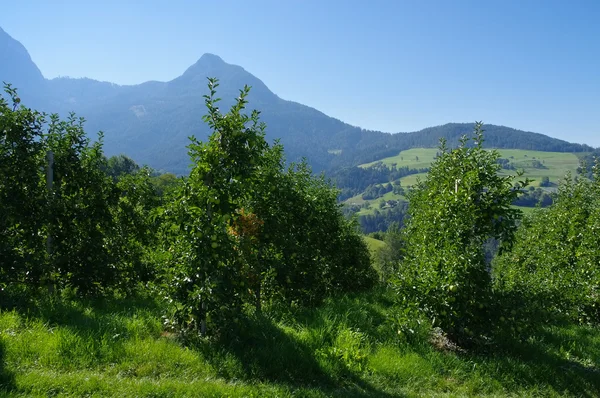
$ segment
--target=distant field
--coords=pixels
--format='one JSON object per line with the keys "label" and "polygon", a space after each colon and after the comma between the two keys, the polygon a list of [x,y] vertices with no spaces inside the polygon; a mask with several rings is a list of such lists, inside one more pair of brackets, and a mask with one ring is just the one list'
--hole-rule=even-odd
{"label": "distant field", "polygon": [[378,250],[386,245],[386,243],[380,240],[366,236],[364,236],[364,239],[367,244],[368,247],[371,254],[375,254]]}
{"label": "distant field", "polygon": [[400,179],[401,185],[401,186],[406,188],[415,185],[417,182],[418,177],[422,180],[426,179],[427,173],[418,173],[420,174],[415,174],[406,176]]}
{"label": "distant field", "polygon": [[[502,158],[507,159],[518,169],[523,169],[525,172],[525,176],[537,180],[531,185],[538,186],[542,177],[547,176],[552,183],[556,184],[569,170],[574,174],[579,164],[578,156],[572,153],[554,152],[508,149],[499,149]],[[398,155],[379,160],[390,167],[395,164],[398,167],[421,168],[428,168],[439,150],[436,148],[414,148],[405,151],[401,151]],[[424,174],[406,176],[400,180],[404,187],[415,185],[417,176],[424,177]],[[507,170],[502,170],[500,174],[515,174],[517,171]],[[368,167],[373,165],[378,162],[373,162],[361,165],[359,167]],[[542,168],[538,168],[534,167],[535,160],[541,163]]]}
{"label": "distant field", "polygon": [[[502,159],[506,159],[514,166],[516,170],[501,169],[500,175],[515,175],[520,168],[525,172],[523,178],[527,177],[535,181],[530,184],[535,187],[539,186],[542,177],[548,177],[552,185],[548,190],[554,190],[562,178],[570,171],[574,175],[579,164],[579,159],[577,155],[570,153],[507,149],[497,149]],[[378,161],[360,165],[359,167],[369,167],[379,162],[389,166],[416,168],[429,168],[439,150],[435,148],[414,148],[405,151],[401,151],[398,155],[382,159]],[[402,187],[407,188],[415,185],[418,178],[424,180],[428,173],[419,173],[406,176],[400,179]],[[378,208],[381,197],[370,201],[370,207],[359,210],[358,215],[370,215]],[[363,205],[366,201],[361,198],[362,193],[344,201],[347,204]],[[406,200],[405,197],[390,192],[383,196],[383,200]],[[518,207],[526,213],[532,212],[533,208]]]}
{"label": "distant field", "polygon": [[437,148],[414,148],[408,150],[402,151],[396,156],[386,158],[373,162],[361,165],[358,167],[369,167],[380,161],[386,165],[391,167],[395,163],[399,169],[400,167],[419,168],[428,168],[438,151]]}
{"label": "distant field", "polygon": [[362,193],[352,197],[345,200],[344,203],[348,205],[362,205],[367,202],[371,203],[368,208],[364,208],[357,212],[358,215],[366,215],[373,214],[375,210],[379,208],[379,204],[382,199],[386,201],[390,200],[405,201],[407,200],[404,196],[395,194],[393,192],[389,192],[384,195],[376,199],[366,200],[362,199]]}
{"label": "distant field", "polygon": [[[524,176],[536,180],[531,184],[538,187],[542,177],[547,176],[552,184],[557,184],[569,171],[574,174],[579,164],[579,159],[574,153],[548,152],[504,149],[499,151],[502,157],[509,160],[517,169],[523,169],[525,172]],[[532,167],[532,163],[536,160],[540,162],[544,168],[538,168]],[[502,170],[501,174],[515,174],[517,171],[506,170]]]}
{"label": "distant field", "polygon": [[522,211],[524,215],[530,214],[537,208],[535,207],[515,206],[513,205],[512,207],[516,209],[518,209]]}

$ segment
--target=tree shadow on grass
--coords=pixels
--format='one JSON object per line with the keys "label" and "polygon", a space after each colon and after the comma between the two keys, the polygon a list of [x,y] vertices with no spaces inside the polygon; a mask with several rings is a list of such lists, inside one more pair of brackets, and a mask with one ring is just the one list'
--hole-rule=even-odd
{"label": "tree shadow on grass", "polygon": [[[521,385],[537,385],[544,384],[552,387],[556,392],[573,396],[592,397],[600,397],[600,365],[598,353],[600,349],[600,341],[592,339],[590,334],[582,334],[572,339],[562,335],[560,326],[539,328],[531,339],[505,341],[502,348],[501,355],[505,358],[497,363],[504,369],[503,373],[510,374],[514,382]],[[572,348],[574,341],[576,346],[584,346],[585,348],[576,353]],[[594,352],[595,361],[590,361],[589,354]],[[521,366],[515,364],[515,360],[522,362]],[[584,327],[572,326],[583,331]],[[596,329],[595,336],[597,336],[600,330]]]}
{"label": "tree shadow on grass", "polygon": [[240,379],[250,382],[269,382],[284,385],[293,390],[301,388],[309,388],[323,390],[328,396],[353,397],[389,397],[393,396],[375,388],[354,373],[345,369],[342,363],[333,364],[337,369],[333,372],[325,370],[315,356],[315,350],[291,335],[286,333],[271,320],[263,316],[254,316],[246,319],[234,339],[212,343],[195,343],[195,348],[201,351],[222,377],[229,379]]}
{"label": "tree shadow on grass", "polygon": [[110,330],[113,335],[122,335],[126,337],[126,326],[123,320],[134,317],[140,311],[146,311],[159,317],[160,311],[157,303],[144,297],[81,299],[56,296],[20,307],[19,312],[29,317],[38,319],[51,326],[61,326],[82,334],[94,334]]}
{"label": "tree shadow on grass", "polygon": [[4,342],[0,339],[0,397],[5,393],[9,393],[15,389],[15,378],[13,373],[6,369],[6,365],[5,361],[6,351]]}
{"label": "tree shadow on grass", "polygon": [[475,350],[466,354],[471,360],[482,364],[491,363],[496,367],[494,374],[505,378],[498,380],[507,387],[514,386],[548,386],[558,393],[575,396],[590,397],[600,397],[600,327],[578,325],[549,311],[542,303],[551,303],[553,298],[549,297],[530,296],[526,297],[517,295],[499,297],[510,305],[506,308],[518,309],[522,319],[527,321],[530,327],[519,336],[508,330],[501,330],[493,336],[494,345],[485,352]]}

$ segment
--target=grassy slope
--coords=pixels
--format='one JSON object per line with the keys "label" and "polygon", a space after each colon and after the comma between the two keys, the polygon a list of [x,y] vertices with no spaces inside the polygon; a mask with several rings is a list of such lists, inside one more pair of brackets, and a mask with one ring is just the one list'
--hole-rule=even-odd
{"label": "grassy slope", "polygon": [[325,396],[385,397],[398,396],[558,396],[563,395],[596,396],[600,393],[600,334],[597,329],[576,326],[544,327],[535,336],[522,341],[507,341],[490,355],[462,354],[437,351],[427,341],[427,329],[414,322],[401,329],[393,317],[402,311],[394,307],[391,292],[372,292],[358,296],[337,298],[314,310],[278,318],[256,318],[249,323],[237,341],[221,344],[198,341],[184,345],[179,339],[162,331],[159,307],[145,302],[113,302],[95,305],[66,301],[46,302],[27,312],[0,312],[0,382],[5,396],[109,396],[132,397],[227,396],[237,397],[292,396],[320,397]]}
{"label": "grassy slope", "polygon": [[[550,152],[523,150],[499,149],[500,157],[508,159],[514,164],[517,169],[523,168],[526,176],[537,180],[533,185],[539,184],[541,177],[548,176],[551,182],[556,183],[569,171],[574,173],[579,165],[579,158],[574,153]],[[389,166],[395,163],[397,167],[426,168],[431,164],[438,150],[435,148],[416,148],[404,151],[395,156],[382,159],[380,161]],[[416,180],[416,175],[406,176],[401,180],[404,186],[408,186],[413,185]],[[539,169],[531,167],[531,160],[539,160],[548,169]],[[502,174],[514,174],[514,171],[502,170]],[[374,162],[362,165],[359,167],[367,167],[377,162]]]}
{"label": "grassy slope", "polygon": [[376,254],[377,251],[382,248],[386,246],[386,243],[380,240],[371,237],[365,236],[364,235],[364,240],[365,240],[370,251],[372,255]]}
{"label": "grassy slope", "polygon": [[[501,157],[509,159],[514,166],[525,171],[524,177],[536,180],[530,185],[537,187],[544,176],[548,177],[555,186],[567,172],[575,173],[579,163],[579,158],[573,153],[550,152],[523,150],[499,149]],[[428,168],[439,150],[435,148],[415,148],[398,153],[398,155],[379,160],[389,166],[395,164],[399,167],[420,168]],[[401,185],[406,188],[415,185],[418,178],[425,179],[427,173],[420,173],[406,176],[400,179]],[[358,215],[373,214],[375,209],[378,205],[380,198],[371,201],[371,207],[359,210]],[[351,204],[360,204],[364,202],[360,194],[348,199],[344,203]],[[531,160],[539,160],[547,168],[541,169],[531,167]],[[393,199],[398,200],[406,199],[400,196],[389,193],[383,198],[387,200]],[[516,174],[516,171],[508,170],[501,170],[502,175]],[[532,208],[518,206],[526,213],[532,212]],[[359,167],[369,167],[377,162],[372,162]]]}
{"label": "grassy slope", "polygon": [[369,202],[369,207],[362,208],[355,214],[359,215],[365,215],[374,214],[375,210],[379,208],[379,204],[382,199],[386,201],[391,200],[406,201],[405,196],[395,194],[392,192],[388,192],[380,198],[370,200],[366,200],[362,199],[362,193],[353,197],[347,199],[343,202],[350,205],[362,205],[367,202]]}
{"label": "grassy slope", "polygon": [[400,167],[419,168],[428,168],[438,150],[435,148],[414,148],[408,150],[402,151],[396,156],[389,157],[373,162],[361,165],[358,167],[369,167],[380,161],[386,165],[391,167],[395,163],[399,169]]}

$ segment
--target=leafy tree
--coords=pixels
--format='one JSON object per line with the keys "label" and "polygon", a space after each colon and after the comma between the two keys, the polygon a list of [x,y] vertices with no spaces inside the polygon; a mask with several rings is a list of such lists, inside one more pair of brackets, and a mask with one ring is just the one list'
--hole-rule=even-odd
{"label": "leafy tree", "polygon": [[116,184],[118,198],[111,208],[113,224],[110,235],[105,238],[112,257],[118,259],[119,280],[115,283],[124,291],[129,291],[135,288],[139,282],[145,283],[155,279],[156,275],[155,264],[148,258],[155,246],[157,237],[155,232],[158,227],[157,219],[152,216],[160,203],[160,197],[157,193],[149,167],[144,167],[134,174],[125,174],[121,176]]}
{"label": "leafy tree", "polygon": [[527,191],[513,202],[514,205],[523,206],[533,207],[537,206],[546,207],[552,204],[553,202],[552,196],[548,193],[540,188],[535,188],[530,186],[528,191]]}
{"label": "leafy tree", "polygon": [[133,174],[139,171],[140,169],[139,165],[133,160],[125,155],[122,154],[117,156],[113,156],[107,159],[106,163],[102,167],[108,175],[116,179],[126,174]]}
{"label": "leafy tree", "polygon": [[568,316],[576,320],[598,322],[600,318],[600,256],[598,250],[600,243],[600,235],[598,231],[600,227],[600,167],[597,163],[592,173],[596,178],[592,181],[585,178],[573,179],[570,175],[560,184],[558,194],[553,205],[544,209],[539,209],[525,219],[517,235],[516,243],[512,249],[497,258],[494,263],[494,276],[497,289],[508,293],[530,303],[532,307],[554,315]]}
{"label": "leafy tree", "polygon": [[485,261],[484,244],[491,238],[499,239],[506,248],[512,243],[521,211],[510,208],[521,188],[528,184],[527,180],[513,185],[514,176],[500,176],[499,152],[483,150],[483,131],[481,123],[476,123],[472,147],[464,135],[457,149],[449,150],[442,139],[440,150],[441,154],[434,162],[426,179],[419,182],[409,194],[409,216],[405,230],[406,252],[404,260],[400,266],[396,282],[400,296],[413,303],[428,314],[435,323],[452,336],[459,338],[469,337],[475,331],[479,332],[489,326],[490,318],[485,308],[490,304],[491,280]]}
{"label": "leafy tree", "polygon": [[0,95],[0,176],[0,250],[0,292],[7,286],[38,284],[43,273],[43,265],[46,255],[44,225],[46,216],[44,204],[46,197],[46,187],[42,179],[45,174],[45,161],[46,151],[42,141],[45,119],[44,115],[20,105],[20,100],[16,92],[10,85],[5,85],[5,91],[11,103]]}
{"label": "leafy tree", "polygon": [[[56,115],[45,115],[21,106],[15,91],[9,86],[5,89],[13,103],[12,109],[3,98],[0,102],[0,171],[3,176],[0,187],[0,284],[25,287],[32,294],[40,287],[57,288],[69,287],[75,289],[81,294],[101,294],[108,289],[119,287],[129,289],[136,284],[141,274],[141,248],[149,243],[147,239],[152,230],[146,222],[149,209],[154,206],[154,192],[151,185],[142,179],[123,179],[118,184],[106,174],[106,159],[102,152],[102,135],[96,143],[90,143],[83,128],[84,121],[72,114],[64,121]],[[46,177],[47,162],[45,156],[50,153],[54,156],[51,169],[52,185],[47,187]]]}
{"label": "leafy tree", "polygon": [[345,220],[336,199],[338,192],[322,177],[315,177],[306,163],[292,164],[286,171],[283,167],[283,158],[277,160],[280,166],[271,169],[274,174],[257,186],[257,190],[251,205],[260,219],[264,221],[259,247],[262,280],[266,288],[263,297],[267,302],[281,301],[285,303],[318,304],[324,297],[338,292],[358,290],[372,285],[375,276],[370,265],[368,250],[357,230],[357,225],[352,221]]}
{"label": "leafy tree", "polygon": [[402,260],[404,256],[405,248],[403,233],[399,223],[392,222],[385,233],[383,238],[385,245],[377,252],[376,261],[378,268],[380,279],[383,283],[388,282],[393,275],[398,269],[398,265]]}
{"label": "leafy tree", "polygon": [[173,194],[183,181],[177,178],[176,174],[170,173],[164,173],[157,176],[152,177],[151,181],[155,188],[156,192],[159,197],[167,196]]}
{"label": "leafy tree", "polygon": [[365,233],[369,233],[377,231],[387,231],[391,224],[397,223],[403,227],[408,208],[408,202],[404,201],[400,201],[393,208],[380,211],[376,209],[374,214],[361,215],[358,219],[361,229]]}
{"label": "leafy tree", "polygon": [[244,113],[249,87],[245,87],[227,115],[221,114],[216,106],[215,90],[219,83],[214,79],[209,79],[210,94],[206,96],[208,114],[205,118],[214,132],[206,143],[193,140],[189,147],[194,167],[169,206],[162,210],[167,222],[163,228],[166,287],[168,295],[178,307],[176,314],[177,321],[206,333],[207,326],[212,334],[231,333],[248,303],[261,312],[263,302],[314,304],[332,293],[370,286],[374,280],[367,247],[353,224],[345,219],[337,202],[338,193],[323,177],[315,178],[305,162],[284,167],[283,148],[277,143],[270,148],[264,139],[264,124],[260,123],[258,112]]}
{"label": "leafy tree", "polygon": [[208,113],[204,118],[213,131],[207,142],[200,142],[193,138],[188,147],[194,166],[182,189],[181,196],[169,210],[174,229],[171,236],[173,256],[169,274],[169,291],[173,298],[182,304],[178,314],[179,321],[188,322],[205,333],[206,324],[216,332],[225,331],[231,323],[237,321],[241,311],[244,280],[240,279],[242,265],[238,260],[234,249],[235,239],[226,229],[238,219],[246,197],[250,194],[251,181],[267,145],[264,139],[264,124],[259,122],[259,113],[255,110],[250,116],[243,113],[250,88],[245,87],[227,114],[222,114],[216,106],[220,99],[215,97],[218,80],[209,78],[209,94],[205,96]]}

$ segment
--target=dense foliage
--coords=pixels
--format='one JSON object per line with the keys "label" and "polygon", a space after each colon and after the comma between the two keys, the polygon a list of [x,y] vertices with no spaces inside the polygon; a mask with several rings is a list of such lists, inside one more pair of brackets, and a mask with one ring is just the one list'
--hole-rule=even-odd
{"label": "dense foliage", "polygon": [[174,309],[168,319],[178,327],[212,334],[232,332],[247,311],[263,311],[263,305],[280,306],[315,305],[330,295],[372,287],[376,279],[366,244],[358,232],[358,225],[344,217],[337,201],[338,193],[323,176],[315,177],[306,163],[286,165],[281,144],[269,146],[265,139],[265,125],[259,121],[259,111],[244,112],[250,87],[244,88],[228,113],[220,113],[215,96],[218,83],[211,78],[206,103],[208,110],[205,120],[213,131],[208,141],[202,142],[192,138],[189,153],[194,166],[188,178],[178,179],[172,174],[158,174],[122,155],[106,159],[102,150],[102,138],[91,144],[83,128],[84,121],[72,115],[66,120],[38,113],[22,106],[14,90],[6,88],[13,105],[4,100],[0,103],[0,169],[3,177],[0,187],[0,282],[3,294],[51,295],[68,290],[87,296],[105,296],[112,292],[128,294],[137,289],[156,292],[168,298]]}
{"label": "dense foliage", "polygon": [[539,308],[551,313],[565,315],[581,321],[600,321],[600,207],[600,168],[597,163],[592,174],[596,177],[593,182],[585,178],[566,178],[559,188],[555,204],[548,208],[538,210],[525,219],[516,237],[516,242],[512,250],[496,258],[494,270],[495,283],[499,289],[509,292],[516,296],[521,296]]}
{"label": "dense foliage", "polygon": [[83,120],[72,115],[66,120],[60,120],[58,116],[41,114],[20,105],[20,100],[15,91],[8,86],[6,91],[12,102],[12,106],[4,99],[0,99],[0,172],[3,177],[0,183],[0,285],[13,290],[46,287],[50,292],[57,288],[73,288],[83,295],[100,294],[107,289],[132,287],[139,280],[148,280],[148,272],[143,260],[145,248],[152,240],[152,227],[148,221],[147,214],[155,204],[156,195],[146,170],[130,174],[125,178],[114,180],[104,172],[110,162],[103,156],[101,139],[91,144],[83,129]]}
{"label": "dense foliage", "polygon": [[177,323],[185,323],[204,331],[206,327],[224,332],[238,321],[244,305],[251,304],[260,312],[263,302],[315,303],[336,292],[353,290],[370,286],[374,279],[367,248],[353,225],[342,216],[337,203],[337,192],[322,178],[315,178],[305,163],[285,169],[282,147],[277,145],[270,148],[264,138],[265,125],[259,122],[259,112],[244,113],[249,87],[245,88],[227,114],[222,114],[216,105],[219,99],[215,98],[217,81],[209,80],[210,94],[205,97],[209,113],[205,119],[214,131],[207,142],[193,141],[189,148],[194,167],[181,192],[181,196],[164,209],[166,221],[163,238],[169,260],[166,269],[167,293],[179,305],[175,314]]}
{"label": "dense foliage", "polygon": [[[500,169],[515,169],[509,160],[483,148],[483,127],[476,123],[474,140],[457,137],[466,125],[444,125],[415,134],[391,135],[350,127],[306,107],[290,108],[258,83],[259,101],[270,113],[268,120],[293,144],[292,161],[314,150],[313,162],[321,169],[335,164],[346,166],[333,175],[343,192],[334,189],[324,176],[315,176],[306,161],[287,164],[281,144],[268,145],[258,111],[246,112],[248,86],[241,90],[227,113],[220,113],[216,96],[217,80],[210,79],[205,101],[208,141],[193,139],[188,147],[193,169],[186,179],[142,167],[126,156],[104,157],[102,135],[93,143],[85,134],[83,121],[72,114],[65,119],[27,109],[12,88],[6,87],[7,99],[0,99],[0,394],[10,382],[15,368],[24,373],[41,366],[42,387],[77,370],[72,386],[113,382],[131,387],[139,381],[121,375],[136,373],[144,383],[155,383],[147,374],[161,375],[162,393],[173,393],[163,370],[186,375],[186,389],[194,387],[200,373],[206,381],[252,374],[253,387],[273,376],[286,383],[333,383],[323,369],[335,375],[334,383],[361,385],[359,395],[365,394],[365,383],[353,379],[358,373],[380,384],[421,378],[424,352],[441,381],[428,382],[453,384],[437,350],[459,349],[453,344],[492,342],[515,356],[492,360],[477,353],[459,357],[462,374],[478,374],[473,365],[490,370],[509,366],[520,383],[542,378],[541,392],[585,394],[598,386],[596,352],[583,356],[580,345],[597,346],[597,325],[568,330],[561,337],[551,334],[556,318],[595,324],[600,320],[600,166],[576,179],[566,178],[554,198],[542,189],[523,190],[529,182],[497,175]],[[428,171],[376,164],[368,168],[352,167],[413,146],[427,146],[444,135],[453,150],[443,144],[427,178],[405,193],[398,179],[409,174]],[[492,126],[487,142],[490,146],[580,151],[590,148]],[[379,231],[380,247],[371,257],[354,221],[345,218],[337,201],[363,192],[364,200],[379,200],[380,208],[358,220],[364,231]],[[168,105],[175,116],[152,127],[158,131],[171,123],[188,132],[201,119],[174,102]],[[113,94],[122,89],[95,82],[57,79],[63,96],[81,84]],[[107,317],[86,304],[97,297],[121,300],[119,310]],[[225,346],[192,339],[171,339],[170,326],[183,338],[188,333],[231,337]],[[23,296],[42,309],[40,319],[31,319],[30,306],[21,307],[22,314],[4,310]],[[196,70],[171,87],[195,95]],[[474,392],[508,390],[488,374]],[[375,289],[362,296],[331,296],[375,287],[377,276],[381,284],[391,284],[393,291]],[[516,357],[524,352],[532,355],[536,370],[528,374]],[[514,205],[544,205],[522,221]],[[144,309],[127,318],[136,294],[144,298]],[[381,200],[388,192],[408,196],[410,202]],[[89,375],[94,366],[111,375],[100,381]],[[408,357],[414,362],[417,373],[397,364]],[[144,107],[132,107],[138,121],[147,116]],[[424,314],[450,338],[422,322]],[[299,307],[312,307],[326,301],[322,309],[292,312]],[[543,161],[531,159],[530,166],[545,170]],[[289,109],[303,123],[289,124]],[[540,186],[553,186],[548,177],[543,177]],[[116,127],[126,117],[116,112]],[[576,373],[580,382],[564,383]],[[198,346],[204,355],[188,355]],[[417,352],[409,350],[411,341],[416,342]],[[82,386],[79,395],[92,394]],[[56,388],[44,392],[67,393]]]}
{"label": "dense foliage", "polygon": [[[221,113],[216,96],[217,80],[209,79],[206,121],[212,132],[207,142],[192,138],[188,147],[193,167],[189,177],[181,178],[142,167],[126,156],[104,157],[101,137],[94,143],[85,134],[82,119],[42,114],[22,106],[16,92],[7,86],[8,100],[0,101],[0,294],[3,300],[25,292],[27,297],[54,297],[65,290],[80,296],[107,296],[115,293],[124,297],[140,292],[167,300],[166,326],[218,336],[233,336],[252,314],[315,305],[336,294],[367,289],[379,281],[394,286],[400,310],[394,324],[406,321],[413,314],[423,313],[458,343],[470,342],[502,323],[507,310],[515,326],[525,319],[519,307],[525,305],[587,321],[598,321],[598,196],[598,167],[592,179],[568,179],[560,186],[554,205],[546,190],[525,188],[529,180],[515,182],[516,177],[497,174],[506,165],[495,151],[484,150],[482,124],[476,124],[474,139],[463,138],[456,149],[448,150],[444,141],[426,179],[404,192],[398,176],[418,171],[376,164],[371,168],[346,168],[337,176],[380,204],[377,210],[358,219],[365,230],[381,231],[382,247],[371,257],[355,220],[346,218],[338,201],[340,194],[323,175],[315,176],[306,162],[286,163],[280,143],[268,144],[259,112],[246,110],[249,87],[242,89],[227,113]],[[521,213],[512,204],[534,204],[546,205],[524,221],[515,236]],[[410,202],[382,200],[386,193],[406,194]],[[490,267],[490,260],[499,248],[501,254]]]}
{"label": "dense foliage", "polygon": [[[543,207],[547,207],[553,203],[553,199],[551,194],[545,191],[540,188],[535,188],[530,185],[529,189],[525,192],[513,202],[514,205],[528,207],[534,207],[538,206]],[[544,180],[539,184],[542,186]]]}
{"label": "dense foliage", "polygon": [[358,221],[361,227],[362,233],[371,233],[379,231],[387,231],[392,224],[399,224],[400,226],[404,226],[409,204],[405,201],[398,201],[394,207],[382,209],[375,209],[372,214],[361,215],[358,217]]}
{"label": "dense foliage", "polygon": [[483,132],[481,124],[476,124],[472,147],[465,136],[456,149],[449,150],[443,140],[440,148],[441,154],[434,162],[426,179],[418,183],[408,194],[410,203],[405,233],[405,254],[395,282],[399,293],[409,303],[413,303],[430,316],[440,327],[451,335],[469,337],[473,332],[481,333],[490,323],[488,307],[491,302],[491,280],[485,259],[484,244],[494,237],[507,246],[512,242],[520,212],[510,206],[528,180],[513,185],[514,176],[499,176],[498,151],[483,150]]}

